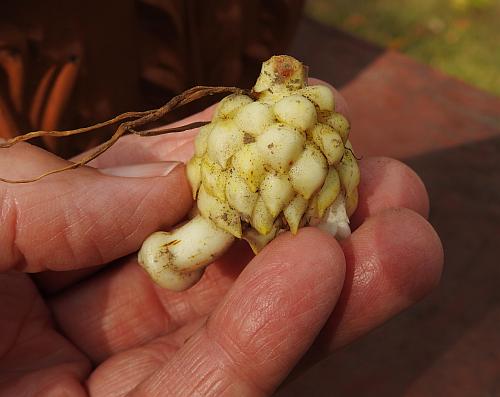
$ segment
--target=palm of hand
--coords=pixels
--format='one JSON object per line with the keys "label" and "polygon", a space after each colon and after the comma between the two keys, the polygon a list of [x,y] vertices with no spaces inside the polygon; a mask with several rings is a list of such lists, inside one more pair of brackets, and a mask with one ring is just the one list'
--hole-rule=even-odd
{"label": "palm of hand", "polygon": [[[104,175],[88,168],[55,176],[36,186],[0,187],[5,199],[1,212],[0,249],[7,257],[0,260],[0,269],[23,268],[28,271],[86,269],[67,273],[49,272],[32,281],[29,276],[12,271],[0,275],[0,358],[0,394],[13,395],[66,391],[70,395],[84,395],[86,391],[93,395],[259,395],[272,393],[308,350],[304,362],[312,361],[356,338],[420,299],[439,279],[442,261],[442,249],[436,235],[424,218],[428,210],[426,193],[418,177],[405,166],[393,160],[374,158],[361,161],[360,205],[353,220],[356,231],[340,245],[324,233],[312,228],[303,229],[296,237],[284,233],[254,260],[246,245],[240,242],[222,259],[209,267],[201,283],[182,293],[172,293],[155,287],[131,256],[145,236],[160,226],[176,224],[190,207],[189,191],[182,167],[177,167],[168,176],[133,178],[110,176],[119,174],[116,168]],[[95,167],[108,169],[130,163],[156,162],[162,159],[185,161],[192,151],[192,132],[179,135],[144,139],[127,137],[94,163]],[[23,172],[33,172],[58,166],[64,161],[22,145],[0,160],[0,170],[6,170],[14,160],[23,165]],[[51,195],[59,200],[64,216],[54,215],[44,202],[34,205],[29,198],[42,192],[52,204]],[[40,246],[33,246],[34,233],[48,232]],[[120,262],[99,270],[88,266],[110,262],[118,258]],[[101,195],[98,204],[87,198],[89,190]],[[207,113],[191,117],[189,122],[207,119]],[[39,224],[32,220],[35,206]],[[45,302],[36,287],[45,290]],[[12,213],[8,204],[15,202],[16,210]]]}

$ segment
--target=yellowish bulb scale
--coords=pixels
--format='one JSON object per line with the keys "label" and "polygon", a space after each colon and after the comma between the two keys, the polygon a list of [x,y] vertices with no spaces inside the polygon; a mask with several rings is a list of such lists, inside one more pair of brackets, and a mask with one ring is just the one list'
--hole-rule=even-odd
{"label": "yellowish bulb scale", "polygon": [[241,238],[242,233],[240,216],[236,210],[230,207],[228,203],[221,200],[211,195],[201,185],[198,195],[197,205],[201,215],[210,220],[223,230],[233,235],[238,238]]}
{"label": "yellowish bulb scale", "polygon": [[329,125],[340,135],[344,144],[348,140],[350,129],[350,124],[346,117],[339,113],[331,113],[327,113],[320,116],[320,121]]}
{"label": "yellowish bulb scale", "polygon": [[202,157],[206,152],[207,151],[208,139],[213,128],[215,124],[214,123],[210,123],[200,128],[198,134],[195,139],[195,157]]}
{"label": "yellowish bulb scale", "polygon": [[229,205],[233,208],[240,212],[241,216],[245,221],[249,221],[253,212],[254,207],[259,195],[251,189],[244,179],[235,172],[232,172],[227,180],[226,191],[226,197]]}
{"label": "yellowish bulb scale", "polygon": [[222,99],[219,103],[215,110],[213,118],[214,120],[225,119],[230,119],[240,110],[242,106],[253,102],[252,98],[246,95],[236,94],[232,94]]}
{"label": "yellowish bulb scale", "polygon": [[337,197],[341,190],[340,178],[336,170],[333,166],[329,166],[329,170],[324,183],[317,195],[317,199],[316,206],[317,211],[316,216],[321,219],[324,216],[325,212],[333,203]]}
{"label": "yellowish bulb scale", "polygon": [[302,218],[308,206],[308,201],[299,194],[298,193],[287,206],[284,210],[283,213],[292,233],[295,234],[297,233]]}
{"label": "yellowish bulb scale", "polygon": [[319,111],[332,112],[335,110],[335,99],[333,93],[330,88],[322,85],[317,85],[313,86],[309,86],[305,87],[298,91],[298,93],[308,99],[315,104]]}
{"label": "yellowish bulb scale", "polygon": [[225,200],[225,188],[227,180],[227,174],[222,168],[219,164],[212,160],[208,156],[204,156],[201,161],[201,185],[212,195],[220,199],[221,200]]}
{"label": "yellowish bulb scale", "polygon": [[288,171],[296,159],[299,157],[303,150],[306,139],[304,134],[292,127],[282,124],[273,124],[262,133],[257,139],[257,147],[264,162],[278,172],[284,173]]}
{"label": "yellowish bulb scale", "polygon": [[315,144],[320,148],[327,159],[329,164],[337,164],[343,157],[345,148],[341,135],[330,126],[322,123],[318,123],[311,129],[310,134]]}
{"label": "yellowish bulb scale", "polygon": [[192,189],[193,199],[196,199],[198,190],[201,183],[201,158],[194,156],[188,162],[186,166],[186,171],[188,180]]}
{"label": "yellowish bulb scale", "polygon": [[314,104],[302,95],[291,95],[282,99],[274,105],[274,112],[278,121],[304,132],[315,125],[317,120],[317,113]]}
{"label": "yellowish bulb scale", "polygon": [[256,202],[252,216],[251,220],[251,224],[255,230],[257,230],[260,234],[265,235],[271,232],[275,218],[272,215],[265,204],[263,199],[260,195]]}
{"label": "yellowish bulb scale", "polygon": [[264,165],[264,160],[260,153],[256,143],[250,143],[244,145],[240,151],[233,156],[232,162],[235,172],[245,180],[253,192],[257,191],[266,173]]}
{"label": "yellowish bulb scale", "polygon": [[228,160],[240,149],[244,142],[244,133],[239,129],[238,129],[233,120],[225,120],[216,122],[208,138],[207,151],[208,155],[212,160],[217,162],[223,169],[227,168]]}
{"label": "yellowish bulb scale", "polygon": [[327,173],[328,168],[326,159],[320,150],[313,143],[307,143],[305,148],[298,159],[291,168],[289,174],[290,180],[295,190],[302,195],[305,199],[309,199],[324,183]]}
{"label": "yellowish bulb scale", "polygon": [[242,131],[251,135],[256,136],[260,135],[268,127],[276,121],[275,116],[270,106],[266,104],[258,102],[252,102],[242,107],[236,114],[234,120],[237,127]]}
{"label": "yellowish bulb scale", "polygon": [[343,187],[346,192],[350,192],[357,188],[359,184],[360,178],[360,172],[359,167],[353,153],[350,149],[346,149],[343,157],[339,164],[336,167]]}
{"label": "yellowish bulb scale", "polygon": [[291,201],[295,194],[293,187],[287,175],[270,172],[264,179],[260,187],[260,193],[267,208],[273,217],[276,217],[290,201]]}

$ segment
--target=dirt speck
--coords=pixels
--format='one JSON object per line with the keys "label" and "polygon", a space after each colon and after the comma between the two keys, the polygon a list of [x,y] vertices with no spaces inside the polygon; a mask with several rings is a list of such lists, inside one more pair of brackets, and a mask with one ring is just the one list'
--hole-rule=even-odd
{"label": "dirt speck", "polygon": [[245,133],[243,137],[243,140],[244,144],[247,144],[255,142],[255,138],[251,135],[247,133]]}

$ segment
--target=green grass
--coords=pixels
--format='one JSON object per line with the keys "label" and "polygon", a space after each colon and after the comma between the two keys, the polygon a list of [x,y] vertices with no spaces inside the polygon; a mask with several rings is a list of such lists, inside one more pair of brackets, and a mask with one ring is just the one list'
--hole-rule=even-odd
{"label": "green grass", "polygon": [[445,72],[489,92],[500,95],[500,0],[369,0],[309,0],[306,7],[307,14],[320,22],[329,24],[386,47],[396,49]]}

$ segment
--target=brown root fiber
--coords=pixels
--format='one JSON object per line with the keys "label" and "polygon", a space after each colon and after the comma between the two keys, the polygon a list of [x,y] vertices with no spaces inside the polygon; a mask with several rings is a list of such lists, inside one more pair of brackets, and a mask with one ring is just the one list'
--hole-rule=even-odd
{"label": "brown root fiber", "polygon": [[112,136],[107,141],[96,147],[94,151],[79,161],[70,164],[63,168],[55,169],[30,179],[12,180],[0,177],[0,181],[14,184],[35,182],[47,176],[83,166],[99,156],[110,148],[123,136],[129,134],[134,134],[142,136],[150,136],[182,131],[197,128],[205,124],[204,122],[192,123],[184,126],[148,131],[139,131],[140,127],[159,120],[175,109],[206,96],[225,93],[242,94],[250,95],[250,92],[236,87],[218,87],[196,86],[182,93],[171,99],[168,103],[157,109],[140,112],[130,112],[124,113],[106,121],[87,127],[72,130],[58,131],[36,131],[32,132],[12,138],[5,142],[0,142],[0,148],[8,148],[20,142],[24,142],[37,137],[62,137],[86,133],[92,131],[121,122]]}

